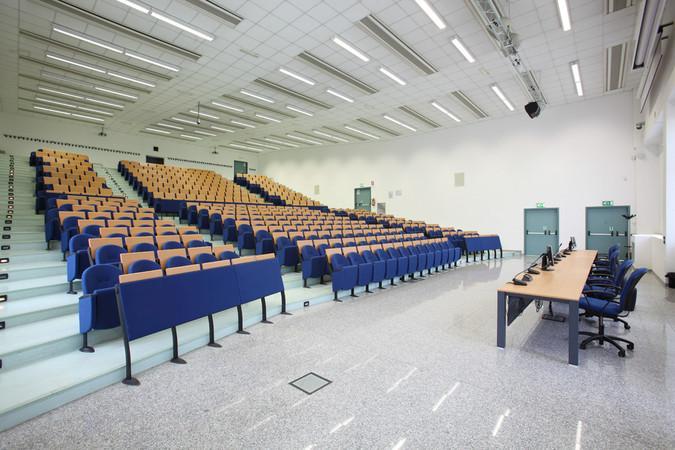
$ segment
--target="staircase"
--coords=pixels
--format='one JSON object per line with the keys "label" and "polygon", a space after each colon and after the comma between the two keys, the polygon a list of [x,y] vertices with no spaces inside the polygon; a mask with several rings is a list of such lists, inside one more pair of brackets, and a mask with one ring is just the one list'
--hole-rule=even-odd
{"label": "staircase", "polygon": [[123,196],[132,200],[138,200],[144,206],[148,206],[132,187],[116,169],[107,168],[100,164],[93,164],[93,166],[98,175],[104,178],[107,186],[113,190],[113,195],[118,196]]}

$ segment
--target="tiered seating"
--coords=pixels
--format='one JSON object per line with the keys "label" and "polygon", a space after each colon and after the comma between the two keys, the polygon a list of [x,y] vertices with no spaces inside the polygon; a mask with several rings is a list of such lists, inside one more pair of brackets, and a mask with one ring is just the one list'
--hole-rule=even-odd
{"label": "tiered seating", "polygon": [[276,182],[267,176],[254,174],[240,174],[236,177],[235,181],[240,184],[247,187],[249,191],[260,194],[265,200],[276,205],[303,206],[320,206],[319,202],[315,201],[304,195]]}
{"label": "tiered seating", "polygon": [[119,161],[118,170],[150,205],[154,207],[157,212],[172,213],[178,212],[181,203],[187,201],[230,203],[247,203],[256,204],[265,202],[261,198],[213,171],[143,163],[131,161]]}

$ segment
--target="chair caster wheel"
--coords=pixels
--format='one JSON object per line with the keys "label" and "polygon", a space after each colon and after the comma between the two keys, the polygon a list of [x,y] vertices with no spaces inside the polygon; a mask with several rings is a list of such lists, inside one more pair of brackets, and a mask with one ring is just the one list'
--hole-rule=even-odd
{"label": "chair caster wheel", "polygon": [[631,329],[630,325],[626,324],[625,323],[624,328],[627,330]]}
{"label": "chair caster wheel", "polygon": [[630,343],[632,344],[628,344],[627,347],[628,350],[633,350],[634,348],[634,344]]}
{"label": "chair caster wheel", "polygon": [[618,356],[621,357],[625,357],[625,355],[626,355],[624,350],[620,350],[618,353]]}
{"label": "chair caster wheel", "polygon": [[584,350],[586,349],[586,345],[585,344],[581,344],[580,347],[580,349]]}

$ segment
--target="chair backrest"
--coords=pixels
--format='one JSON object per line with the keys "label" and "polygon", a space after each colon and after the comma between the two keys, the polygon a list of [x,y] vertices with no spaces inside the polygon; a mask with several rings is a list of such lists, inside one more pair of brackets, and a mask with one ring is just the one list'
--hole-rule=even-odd
{"label": "chair backrest", "polygon": [[100,247],[96,250],[95,257],[96,264],[103,264],[120,263],[120,255],[125,253],[128,251],[121,246],[112,244],[108,244]]}
{"label": "chair backrest", "polygon": [[307,258],[311,258],[319,255],[318,251],[311,245],[304,245],[306,246],[302,247],[301,252],[303,259]]}
{"label": "chair backrest", "polygon": [[227,250],[218,254],[219,259],[222,260],[227,260],[238,259],[239,255],[233,251]]}
{"label": "chair backrest", "polygon": [[334,271],[335,270],[339,270],[346,266],[349,266],[350,264],[346,257],[339,253],[336,253],[331,256],[329,260]]}
{"label": "chair backrest", "polygon": [[154,244],[146,242],[141,242],[136,244],[132,247],[130,251],[133,252],[154,252],[158,249],[157,248]]}
{"label": "chair backrest", "polygon": [[183,247],[178,249],[159,250],[157,253],[157,257],[159,261],[162,268],[166,268],[166,263],[168,259],[174,256],[181,256],[186,257],[186,251]]}
{"label": "chair backrest", "polygon": [[633,259],[625,259],[620,265],[617,271],[615,276],[614,281],[615,286],[623,287],[628,270],[632,267],[633,263]]}
{"label": "chair backrest", "polygon": [[82,275],[82,288],[84,294],[92,294],[97,289],[107,288],[115,286],[118,283],[119,277],[122,273],[119,268],[112,265],[104,265],[92,265],[84,271]]}
{"label": "chair backrest", "polygon": [[87,248],[89,243],[89,239],[95,238],[95,236],[86,233],[82,233],[74,236],[70,239],[69,244],[69,250],[71,254],[73,254],[78,251]]}
{"label": "chair backrest", "polygon": [[636,286],[641,279],[648,271],[646,268],[639,268],[632,272],[628,279],[625,283],[621,291],[620,300],[620,305],[621,311],[633,311],[635,307],[637,292]]}
{"label": "chair backrest", "polygon": [[[210,245],[206,242],[201,239],[202,238],[198,238],[196,239],[192,239],[187,242],[187,248],[206,247],[210,247]],[[184,236],[184,240],[185,242],[185,238]]]}
{"label": "chair backrest", "polygon": [[154,251],[146,251],[142,252],[134,252],[122,254],[120,256],[120,261],[122,265],[122,269],[124,273],[130,272],[130,267],[134,262],[142,260],[151,261],[155,262],[156,256]]}
{"label": "chair backrest", "polygon": [[378,258],[374,255],[372,251],[368,250],[364,250],[362,253],[363,258],[366,262],[371,263],[378,261]]}
{"label": "chair backrest", "polygon": [[165,268],[171,268],[191,265],[192,263],[189,259],[184,256],[171,256],[171,257],[167,259],[165,264]]}
{"label": "chair backrest", "polygon": [[131,263],[128,268],[128,273],[135,273],[144,272],[161,269],[160,265],[153,260],[141,259],[142,260],[137,260]]}
{"label": "chair backrest", "polygon": [[162,245],[161,249],[164,250],[179,249],[183,249],[184,247],[182,243],[175,241],[167,241]]}
{"label": "chair backrest", "polygon": [[216,257],[210,253],[201,253],[194,256],[193,260],[195,264],[203,264],[205,263],[217,261]]}

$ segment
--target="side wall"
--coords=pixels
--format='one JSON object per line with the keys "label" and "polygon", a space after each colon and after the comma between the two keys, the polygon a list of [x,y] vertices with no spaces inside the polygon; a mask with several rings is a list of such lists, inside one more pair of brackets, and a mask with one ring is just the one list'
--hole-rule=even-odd
{"label": "side wall", "polygon": [[[387,213],[452,226],[500,234],[505,248],[523,250],[523,208],[535,208],[538,202],[560,209],[561,241],[573,235],[583,244],[585,231],[585,206],[600,206],[603,200],[613,200],[615,205],[630,205],[632,211],[642,210],[652,215],[661,210],[658,199],[636,192],[658,165],[650,152],[638,159],[633,144],[633,104],[630,92],[588,100],[545,110],[539,118],[532,120],[521,114],[502,119],[404,137],[388,141],[326,146],[270,153],[261,156],[261,172],[332,207],[353,207],[354,187],[373,185],[373,197],[379,202],[386,202]],[[465,178],[465,187],[454,187],[454,175],[463,171]],[[650,228],[660,220],[651,218],[643,218]],[[639,232],[639,222],[635,222],[633,232]],[[320,194],[314,194],[315,185],[319,185]],[[636,184],[636,173],[642,182]]]}

